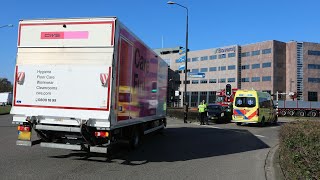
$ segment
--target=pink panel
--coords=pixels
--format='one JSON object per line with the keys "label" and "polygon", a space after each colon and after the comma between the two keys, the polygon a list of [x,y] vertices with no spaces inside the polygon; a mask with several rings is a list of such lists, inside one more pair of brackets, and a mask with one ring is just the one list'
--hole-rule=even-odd
{"label": "pink panel", "polygon": [[64,32],[64,39],[88,39],[89,33],[88,31],[71,31],[67,32]]}

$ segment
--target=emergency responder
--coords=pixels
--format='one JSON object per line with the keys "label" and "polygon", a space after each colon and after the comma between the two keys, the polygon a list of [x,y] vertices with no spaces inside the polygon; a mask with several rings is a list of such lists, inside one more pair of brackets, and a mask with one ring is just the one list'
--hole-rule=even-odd
{"label": "emergency responder", "polygon": [[198,108],[200,119],[200,125],[204,125],[204,121],[205,111],[205,106],[202,101],[198,106]]}
{"label": "emergency responder", "polygon": [[204,106],[204,121],[208,126],[209,122],[208,124],[207,110],[207,105],[204,99],[202,102]]}

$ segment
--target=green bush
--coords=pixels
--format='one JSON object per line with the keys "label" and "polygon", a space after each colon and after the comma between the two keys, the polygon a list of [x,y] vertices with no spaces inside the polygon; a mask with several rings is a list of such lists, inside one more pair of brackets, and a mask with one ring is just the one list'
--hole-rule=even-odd
{"label": "green bush", "polygon": [[11,106],[0,106],[0,115],[5,114],[9,114],[11,109]]}
{"label": "green bush", "polygon": [[280,151],[280,160],[281,166],[284,172],[285,177],[289,179],[320,179],[320,122],[314,121],[298,121],[296,122],[288,123],[282,126],[280,132],[280,145],[279,143]]}

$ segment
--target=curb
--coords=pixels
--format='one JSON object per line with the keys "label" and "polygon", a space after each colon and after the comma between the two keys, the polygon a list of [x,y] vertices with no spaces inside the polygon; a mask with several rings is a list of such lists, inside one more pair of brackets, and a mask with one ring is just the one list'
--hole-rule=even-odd
{"label": "curb", "polygon": [[281,169],[279,155],[279,146],[278,144],[274,146],[268,151],[267,157],[265,161],[265,165],[264,168],[265,172],[265,176],[267,180],[275,180],[273,179],[281,180],[285,180],[285,176],[284,176],[282,171]]}

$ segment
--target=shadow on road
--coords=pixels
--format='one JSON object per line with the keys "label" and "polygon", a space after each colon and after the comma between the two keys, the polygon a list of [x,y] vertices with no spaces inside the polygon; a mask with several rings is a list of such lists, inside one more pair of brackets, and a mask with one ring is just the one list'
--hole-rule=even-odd
{"label": "shadow on road", "polygon": [[[270,147],[248,131],[240,129],[230,129],[226,130],[222,129],[217,129],[205,127],[198,128],[188,127],[183,127],[179,128],[167,128],[163,134],[153,134],[145,137],[144,142],[139,148],[133,151],[128,151],[124,146],[118,146],[114,147],[112,156],[110,162],[114,162],[114,160],[122,160],[121,164],[128,165],[138,165],[145,164],[149,162],[169,162],[184,161],[198,159],[244,152],[261,149],[268,148]],[[53,156],[50,158],[68,158],[75,157],[79,160],[93,160],[99,158],[95,161],[101,161],[106,162],[106,160],[102,160],[98,157],[103,157],[105,156],[97,154],[77,153],[74,152],[67,155],[57,156]]]}

